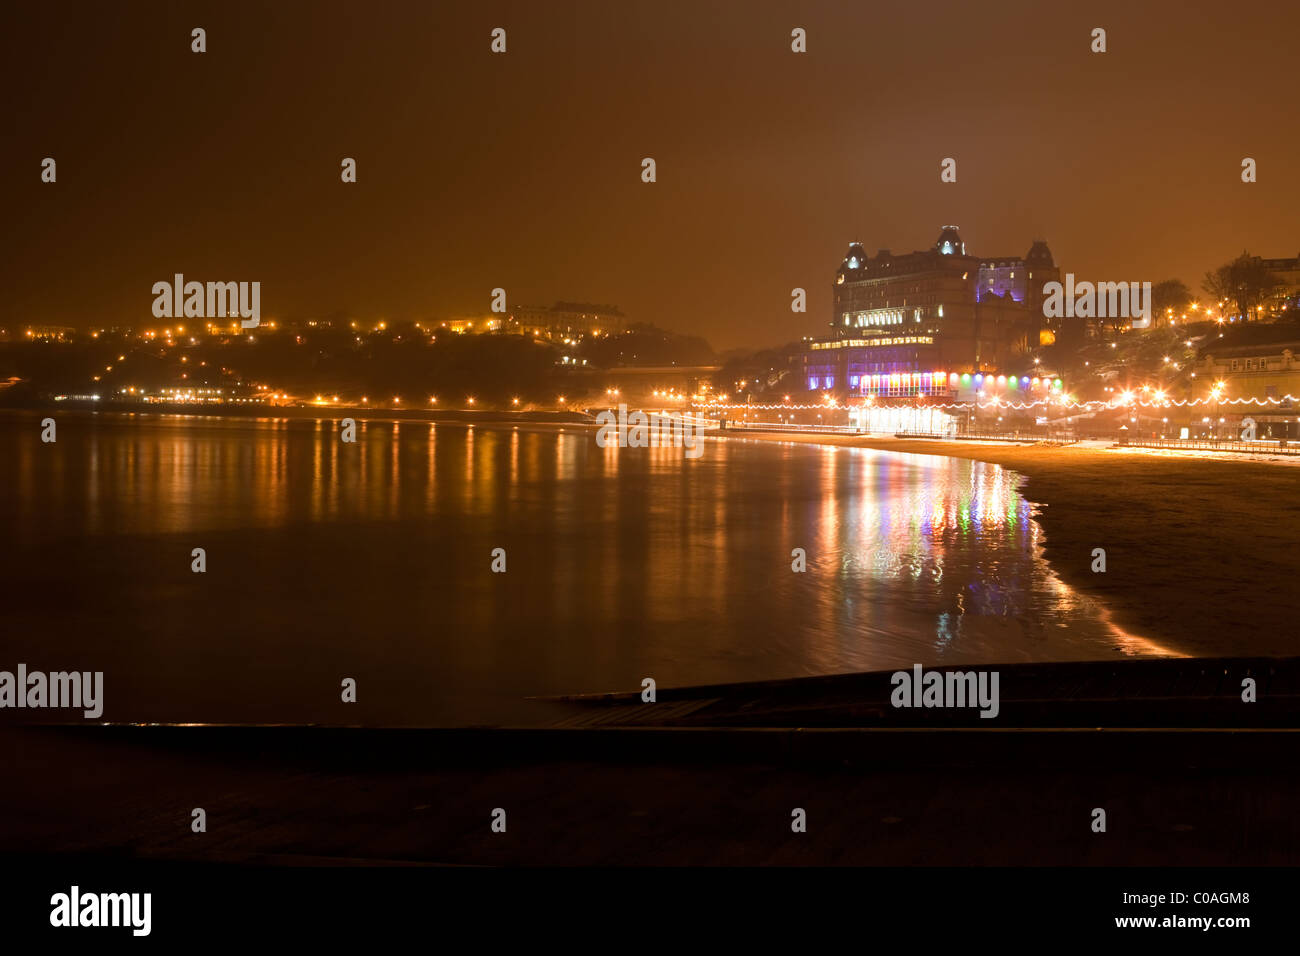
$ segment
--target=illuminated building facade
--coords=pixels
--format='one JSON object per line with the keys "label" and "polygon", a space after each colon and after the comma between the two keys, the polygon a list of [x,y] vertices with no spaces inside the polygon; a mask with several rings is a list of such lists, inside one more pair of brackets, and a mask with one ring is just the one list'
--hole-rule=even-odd
{"label": "illuminated building facade", "polygon": [[549,307],[523,306],[513,310],[510,315],[511,331],[548,338],[569,338],[575,341],[588,336],[601,336],[621,332],[625,327],[625,316],[616,306],[569,302],[558,302]]}
{"label": "illuminated building facade", "polygon": [[969,383],[1021,363],[1026,352],[1041,342],[1050,342],[1055,330],[1043,324],[1043,284],[1060,279],[1060,273],[1045,242],[1037,240],[1024,257],[981,258],[969,253],[955,226],[945,226],[932,248],[898,256],[884,249],[871,258],[860,243],[852,243],[836,273],[833,289],[832,336],[810,343],[803,356],[803,378],[807,389],[836,393],[948,397],[967,375]]}
{"label": "illuminated building facade", "polygon": [[24,334],[27,341],[68,342],[73,341],[77,335],[76,329],[71,327],[48,325],[33,325],[25,328]]}
{"label": "illuminated building facade", "polygon": [[1300,300],[1300,255],[1292,258],[1261,258],[1260,262],[1277,283],[1264,307],[1275,316],[1297,306],[1296,302]]}
{"label": "illuminated building facade", "polygon": [[1240,324],[1226,331],[1222,338],[1214,338],[1198,352],[1196,381],[1212,389],[1211,395],[1222,397],[1223,403],[1212,407],[1213,413],[1235,423],[1248,416],[1256,422],[1258,438],[1300,439],[1300,359],[1300,323]]}
{"label": "illuminated building facade", "polygon": [[438,328],[458,334],[500,332],[575,344],[585,338],[603,336],[623,331],[626,326],[626,318],[616,306],[568,302],[558,302],[551,306],[519,306],[506,315],[488,313],[453,317],[439,323]]}

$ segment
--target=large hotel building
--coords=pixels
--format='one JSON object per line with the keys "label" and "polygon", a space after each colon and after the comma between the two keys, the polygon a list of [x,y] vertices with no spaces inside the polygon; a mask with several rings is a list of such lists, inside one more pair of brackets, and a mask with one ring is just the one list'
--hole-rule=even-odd
{"label": "large hotel building", "polygon": [[989,258],[969,254],[956,226],[945,226],[932,248],[896,256],[886,249],[869,258],[862,244],[852,242],[834,277],[831,336],[811,342],[803,355],[803,377],[807,388],[841,396],[862,395],[889,397],[951,397],[981,388],[985,380],[1022,389],[1051,388],[1046,379],[1006,376],[1008,370],[1025,366],[1027,350],[1052,341],[1056,331],[1043,318],[1044,283],[1060,279],[1060,272],[1045,241],[1035,240],[1025,255]]}

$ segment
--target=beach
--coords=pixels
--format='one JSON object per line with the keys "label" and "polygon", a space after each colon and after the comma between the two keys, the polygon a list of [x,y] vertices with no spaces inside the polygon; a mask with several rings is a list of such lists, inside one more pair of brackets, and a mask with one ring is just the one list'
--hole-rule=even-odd
{"label": "beach", "polygon": [[[1251,652],[1280,656],[1295,654],[1300,646],[1300,604],[1295,591],[1300,562],[1292,529],[1300,515],[1300,471],[1284,463],[1181,457],[1091,446],[1056,446],[906,439],[844,435],[745,432],[727,439],[824,444],[970,459],[1002,465],[1024,477],[1021,492],[1032,502],[1045,535],[1044,556],[1063,581],[1107,607],[1116,625],[1190,656],[1225,656],[1240,652],[1239,634],[1250,633]],[[1096,548],[1105,550],[1106,572],[1092,571]]]}

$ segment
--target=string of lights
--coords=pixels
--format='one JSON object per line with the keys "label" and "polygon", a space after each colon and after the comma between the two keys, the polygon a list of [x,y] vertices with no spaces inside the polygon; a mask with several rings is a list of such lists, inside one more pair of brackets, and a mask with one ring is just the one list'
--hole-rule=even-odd
{"label": "string of lights", "polygon": [[1150,401],[1139,399],[1093,400],[1081,402],[1061,399],[1018,402],[995,400],[988,402],[942,402],[924,401],[911,404],[889,404],[867,403],[842,404],[836,401],[816,404],[794,404],[784,403],[770,404],[702,403],[700,407],[715,410],[758,410],[817,411],[845,409],[856,410],[866,408],[884,409],[907,408],[966,409],[972,408],[1026,410],[1051,406],[1089,410],[1138,406],[1151,408],[1241,405],[1268,407],[1300,401],[1294,396],[1288,394],[1281,397],[1227,399],[1223,398],[1165,399]]}

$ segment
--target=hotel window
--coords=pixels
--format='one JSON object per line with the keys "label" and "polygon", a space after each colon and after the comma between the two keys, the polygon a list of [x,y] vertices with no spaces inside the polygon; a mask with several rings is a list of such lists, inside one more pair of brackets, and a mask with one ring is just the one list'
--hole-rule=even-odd
{"label": "hotel window", "polygon": [[1253,371],[1255,368],[1255,363],[1253,359],[1247,359],[1245,363],[1245,369],[1248,371]]}
{"label": "hotel window", "polygon": [[1238,360],[1235,359],[1231,360],[1230,370],[1234,372],[1238,370],[1239,366]]}

